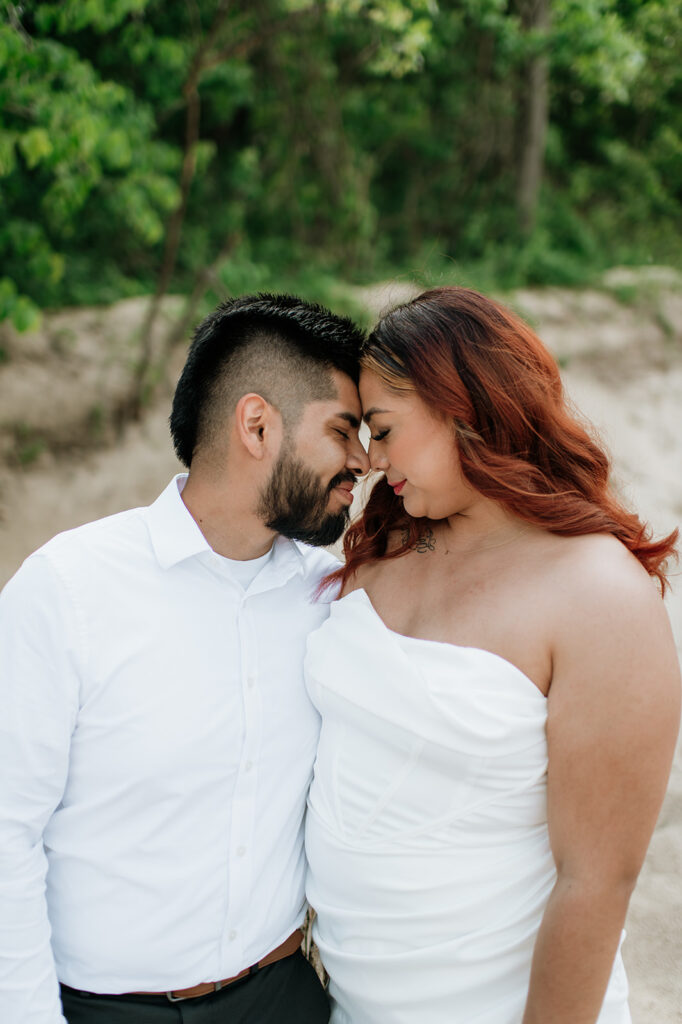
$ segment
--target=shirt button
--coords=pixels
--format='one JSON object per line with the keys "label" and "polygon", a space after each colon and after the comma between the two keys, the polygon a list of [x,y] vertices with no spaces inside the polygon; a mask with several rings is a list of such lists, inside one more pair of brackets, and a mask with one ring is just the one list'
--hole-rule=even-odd
{"label": "shirt button", "polygon": [[237,856],[242,857],[246,852],[246,848],[243,846],[239,846],[236,851],[237,855]]}
{"label": "shirt button", "polygon": [[253,688],[255,684],[255,677],[252,673],[247,676],[247,684],[249,688]]}
{"label": "shirt button", "polygon": [[237,934],[236,930],[231,930],[229,933],[229,937],[230,941],[232,941],[236,938]]}
{"label": "shirt button", "polygon": [[251,771],[253,764],[250,760],[245,763],[245,771]]}

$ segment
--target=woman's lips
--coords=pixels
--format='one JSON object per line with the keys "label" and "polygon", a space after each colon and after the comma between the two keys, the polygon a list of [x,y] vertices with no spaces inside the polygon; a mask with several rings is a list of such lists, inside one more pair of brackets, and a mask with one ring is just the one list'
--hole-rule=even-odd
{"label": "woman's lips", "polygon": [[406,482],[406,479],[404,479],[398,483],[391,485],[396,495],[400,494]]}

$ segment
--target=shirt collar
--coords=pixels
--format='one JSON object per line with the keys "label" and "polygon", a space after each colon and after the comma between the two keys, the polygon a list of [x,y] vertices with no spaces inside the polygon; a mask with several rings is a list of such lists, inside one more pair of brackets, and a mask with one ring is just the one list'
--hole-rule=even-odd
{"label": "shirt collar", "polygon": [[[215,554],[182,500],[181,494],[189,474],[183,473],[175,476],[157,499],[146,511],[146,518],[155,555],[162,569],[167,569],[188,558],[205,553]],[[283,584],[294,575],[303,575],[305,571],[305,558],[297,543],[282,536],[277,536],[274,545],[273,557],[254,582],[260,585],[253,590],[260,589],[262,576],[265,590]]]}
{"label": "shirt collar", "polygon": [[152,505],[147,508],[146,517],[154,552],[161,568],[168,569],[183,560],[211,549],[200,529],[183,502],[181,494],[189,474],[179,474],[173,478],[165,489]]}
{"label": "shirt collar", "polygon": [[293,575],[305,575],[305,560],[303,554],[295,542],[280,535],[276,539],[274,544],[273,557],[255,579],[249,589],[249,593],[253,594],[285,584]]}

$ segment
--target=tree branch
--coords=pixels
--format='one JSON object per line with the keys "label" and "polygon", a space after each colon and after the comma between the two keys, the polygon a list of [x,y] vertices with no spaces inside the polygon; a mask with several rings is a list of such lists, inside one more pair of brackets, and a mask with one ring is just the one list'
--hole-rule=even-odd
{"label": "tree branch", "polygon": [[151,384],[150,373],[153,362],[153,332],[163,298],[167,291],[175,268],[182,228],[184,222],[190,190],[196,168],[196,145],[199,139],[200,111],[199,81],[204,68],[205,57],[220,31],[229,13],[230,0],[221,0],[216,10],[212,24],[195,52],[182,90],[186,101],[185,142],[180,178],[180,200],[168,223],[164,247],[164,253],[156,289],[151,301],[141,330],[140,355],[135,381],[134,412],[138,417]]}

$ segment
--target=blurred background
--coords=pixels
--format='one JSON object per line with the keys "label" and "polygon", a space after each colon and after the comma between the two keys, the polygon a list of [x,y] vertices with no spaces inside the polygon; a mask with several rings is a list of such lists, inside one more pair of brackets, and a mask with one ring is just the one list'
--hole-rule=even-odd
{"label": "blurred background", "polygon": [[75,0],[3,3],[0,33],[0,261],[0,315],[22,332],[38,325],[41,309],[108,302],[151,293],[181,293],[209,306],[223,294],[272,287],[337,298],[339,281],[361,283],[398,274],[419,278],[452,278],[492,290],[530,284],[582,285],[612,265],[682,264],[682,7],[678,0],[252,0]]}
{"label": "blurred background", "polygon": [[[194,324],[221,299],[255,290],[291,291],[354,316],[368,327],[382,311],[431,285],[462,283],[503,298],[533,324],[558,359],[569,394],[598,427],[614,456],[614,486],[662,533],[682,520],[682,4],[677,0],[103,0],[0,3],[0,586],[32,550],[61,529],[153,499],[177,468],[168,437],[169,402]],[[679,762],[631,912],[628,960],[635,1023],[682,1021],[682,767]],[[678,642],[682,645],[682,596],[677,585],[668,603]]]}

